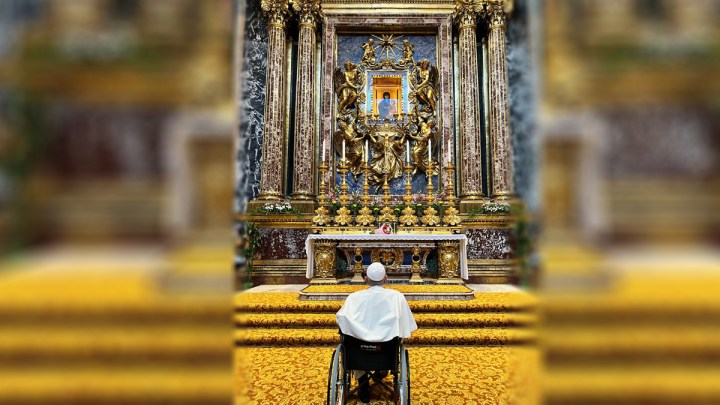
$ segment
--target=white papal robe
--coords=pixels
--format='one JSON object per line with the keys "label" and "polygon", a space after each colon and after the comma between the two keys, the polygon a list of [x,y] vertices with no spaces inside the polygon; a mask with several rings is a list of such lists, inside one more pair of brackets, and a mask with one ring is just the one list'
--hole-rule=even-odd
{"label": "white papal robe", "polygon": [[388,341],[396,337],[409,338],[412,331],[416,330],[417,326],[406,299],[403,294],[397,291],[379,286],[372,286],[367,289],[350,294],[342,307],[336,314],[336,320],[342,333],[370,342],[381,342]]}

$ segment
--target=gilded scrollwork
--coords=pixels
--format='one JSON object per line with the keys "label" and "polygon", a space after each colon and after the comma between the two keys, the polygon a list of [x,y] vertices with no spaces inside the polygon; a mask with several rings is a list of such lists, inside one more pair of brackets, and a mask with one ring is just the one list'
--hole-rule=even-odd
{"label": "gilded scrollwork", "polygon": [[438,260],[440,275],[441,278],[458,278],[459,276],[460,265],[459,244],[458,242],[451,241],[439,242],[439,260]]}
{"label": "gilded scrollwork", "polygon": [[334,278],[336,265],[336,252],[335,254],[336,243],[332,241],[316,241],[314,245],[315,250],[314,261],[314,268],[315,276],[321,278]]}
{"label": "gilded scrollwork", "polygon": [[383,263],[388,270],[392,271],[396,271],[399,265],[403,263],[404,254],[402,248],[381,247],[383,248],[376,248],[372,249],[371,254],[371,262],[379,262]]}

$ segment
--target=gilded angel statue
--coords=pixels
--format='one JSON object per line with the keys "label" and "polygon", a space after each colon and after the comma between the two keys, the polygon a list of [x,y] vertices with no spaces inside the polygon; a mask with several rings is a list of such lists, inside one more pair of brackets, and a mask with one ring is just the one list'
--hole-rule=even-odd
{"label": "gilded angel statue", "polygon": [[334,140],[335,150],[338,155],[342,156],[342,151],[343,139],[345,142],[346,152],[345,156],[348,161],[351,173],[356,177],[362,173],[363,164],[366,160],[362,141],[363,136],[357,132],[354,124],[349,116],[338,118],[338,124],[340,128],[334,133]]}
{"label": "gilded angel statue", "polygon": [[414,45],[410,44],[408,40],[403,40],[403,60],[407,63],[414,61]]}
{"label": "gilded angel statue", "polygon": [[374,46],[374,40],[370,38],[367,42],[362,45],[362,48],[364,48],[364,53],[361,59],[361,63],[365,63],[371,65],[375,64],[376,60],[375,52],[376,48]]}
{"label": "gilded angel statue", "polygon": [[436,132],[435,125],[435,120],[428,118],[426,119],[419,119],[419,129],[416,135],[410,135],[411,139],[415,140],[411,153],[411,160],[415,168],[413,172],[413,176],[420,170],[425,172],[430,162],[428,152],[429,140],[433,139],[434,140]]}
{"label": "gilded angel statue", "polygon": [[344,73],[338,66],[335,70],[334,75],[334,89],[338,98],[338,114],[344,114],[345,110],[354,106],[358,98],[358,89],[363,85],[363,77],[359,74],[357,66],[351,62],[346,60],[344,64],[345,69]]}
{"label": "gilded angel statue", "polygon": [[436,110],[436,103],[438,80],[438,71],[436,67],[430,64],[429,59],[422,59],[418,64],[416,83],[414,87],[414,90],[417,100],[422,104],[429,107],[432,115]]}

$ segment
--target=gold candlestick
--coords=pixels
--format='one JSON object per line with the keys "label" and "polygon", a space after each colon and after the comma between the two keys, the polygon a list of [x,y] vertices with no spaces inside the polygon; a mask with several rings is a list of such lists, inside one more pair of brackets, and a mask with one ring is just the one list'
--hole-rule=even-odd
{"label": "gold candlestick", "polygon": [[459,212],[455,206],[455,202],[456,198],[454,192],[454,185],[453,181],[454,173],[454,165],[450,162],[446,168],[448,180],[446,201],[444,203],[445,207],[445,214],[443,218],[443,224],[451,226],[456,226],[460,224],[462,220],[459,215]]}
{"label": "gold candlestick", "polygon": [[318,198],[319,207],[315,211],[316,215],[312,219],[313,223],[317,226],[321,226],[330,225],[331,219],[329,215],[329,211],[327,208],[327,204],[326,183],[325,178],[328,168],[327,162],[323,162],[319,165],[320,177],[320,192]]}
{"label": "gold candlestick", "polygon": [[411,173],[413,168],[408,161],[404,167],[406,174],[405,194],[403,198],[405,206],[399,219],[401,224],[405,226],[415,226],[418,222],[418,218],[412,205],[412,194]]}
{"label": "gold candlestick", "polygon": [[369,166],[366,161],[363,168],[364,173],[363,194],[362,199],[363,205],[355,219],[356,224],[363,226],[371,225],[374,222],[375,218],[372,214],[372,211],[369,207],[369,203],[371,199],[369,195],[369,188],[370,188],[368,180],[369,174]]}
{"label": "gold candlestick", "polygon": [[421,220],[424,226],[436,226],[440,224],[440,219],[436,211],[433,206],[435,200],[435,196],[433,194],[434,187],[432,183],[433,171],[433,163],[431,159],[426,169],[427,183],[427,196],[426,200],[428,205]]}
{"label": "gold candlestick", "polygon": [[390,187],[388,183],[388,177],[387,172],[384,177],[384,183],[382,187],[384,192],[383,199],[383,204],[384,206],[377,221],[381,223],[386,222],[396,222],[397,218],[394,214],[393,210],[390,206],[390,199],[391,199],[389,191]]}
{"label": "gold candlestick", "polygon": [[334,219],[335,223],[340,226],[347,226],[352,224],[352,216],[350,211],[347,207],[348,196],[347,195],[348,186],[346,180],[346,175],[348,171],[348,163],[347,159],[340,159],[338,166],[338,171],[341,175],[342,181],[340,189],[341,191],[339,198],[341,206],[338,210]]}

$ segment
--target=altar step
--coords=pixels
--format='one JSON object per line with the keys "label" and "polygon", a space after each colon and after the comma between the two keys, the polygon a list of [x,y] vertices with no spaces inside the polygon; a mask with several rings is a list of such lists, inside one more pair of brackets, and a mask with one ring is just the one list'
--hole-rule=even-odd
{"label": "altar step", "polygon": [[[409,346],[441,345],[446,346],[472,345],[477,346],[531,345],[538,339],[535,329],[537,322],[535,298],[523,292],[481,294],[475,292],[474,299],[465,301],[426,300],[409,302],[419,328],[406,342]],[[298,293],[242,293],[236,295],[235,304],[235,342],[236,346],[254,346],[287,347],[291,346],[332,347],[340,342],[334,314],[342,307],[343,301],[300,301]]]}

